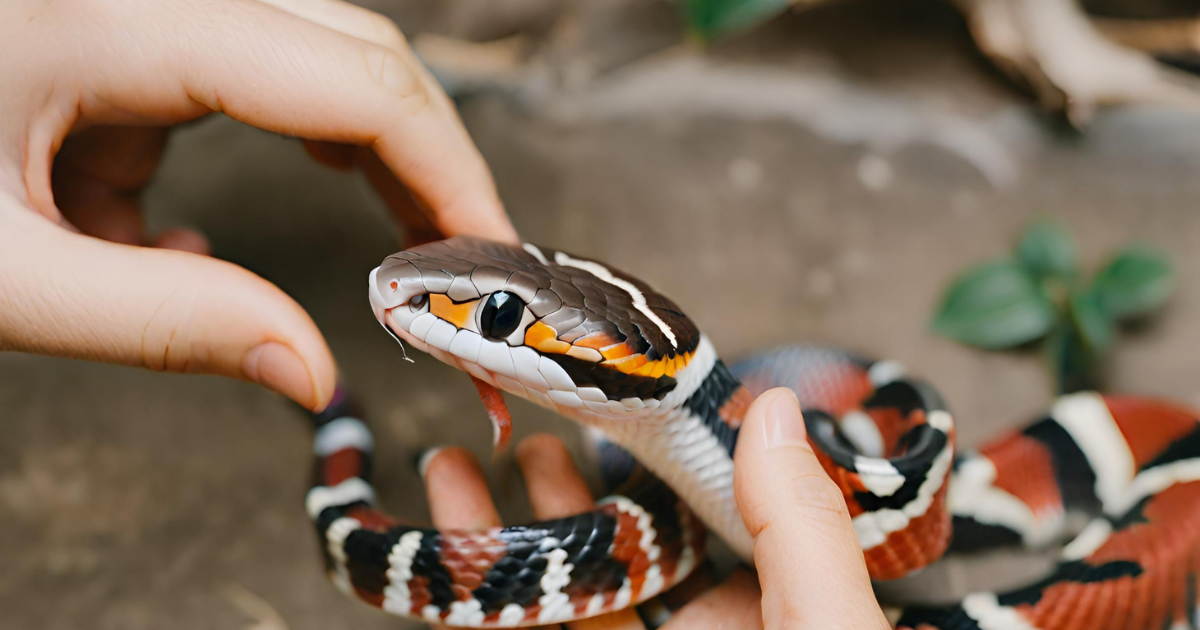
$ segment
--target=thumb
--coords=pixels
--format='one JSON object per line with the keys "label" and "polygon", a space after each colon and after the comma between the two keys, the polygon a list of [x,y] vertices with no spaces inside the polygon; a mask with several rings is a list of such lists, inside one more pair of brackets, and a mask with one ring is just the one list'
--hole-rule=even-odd
{"label": "thumb", "polygon": [[754,537],[754,558],[763,591],[763,619],[766,629],[824,630],[845,628],[857,630],[890,628],[873,594],[862,553],[841,491],[824,471],[809,443],[799,405],[791,390],[775,389],[762,394],[751,406],[740,432],[735,459],[735,495],[747,528]]}
{"label": "thumb", "polygon": [[0,197],[0,350],[13,350],[138,366],[161,371],[217,374],[252,381],[282,393],[311,409],[324,407],[334,388],[335,366],[329,350],[314,323],[299,305],[271,283],[233,264],[185,252],[120,245],[62,230],[30,211],[5,206]]}

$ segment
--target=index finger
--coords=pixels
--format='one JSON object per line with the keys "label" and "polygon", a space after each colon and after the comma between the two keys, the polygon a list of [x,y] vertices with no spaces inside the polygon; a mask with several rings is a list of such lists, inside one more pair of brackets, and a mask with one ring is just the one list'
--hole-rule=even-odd
{"label": "index finger", "polygon": [[[71,18],[90,40],[106,43],[81,49],[86,56],[76,62],[80,118],[89,123],[176,122],[214,111],[266,130],[299,137],[372,147],[421,204],[430,209],[437,226],[444,234],[469,234],[513,242],[516,235],[503,210],[486,164],[442,99],[432,95],[415,58],[399,54],[396,50],[330,29],[264,3],[244,0],[184,2],[91,2]],[[70,126],[52,125],[29,135],[34,163],[45,162],[47,179],[50,155]],[[102,64],[96,61],[94,50],[106,50]]]}

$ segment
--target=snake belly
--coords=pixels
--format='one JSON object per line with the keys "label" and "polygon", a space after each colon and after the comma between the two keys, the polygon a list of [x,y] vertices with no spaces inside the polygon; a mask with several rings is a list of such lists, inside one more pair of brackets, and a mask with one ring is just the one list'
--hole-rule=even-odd
{"label": "snake belly", "polygon": [[[459,236],[392,255],[370,275],[369,295],[376,317],[396,337],[488,384],[557,411],[625,449],[651,473],[623,493],[602,499],[590,514],[484,531],[441,531],[404,525],[378,510],[370,482],[372,435],[340,390],[330,407],[315,417],[316,478],[307,498],[331,579],[341,590],[389,612],[459,627],[518,627],[570,621],[636,605],[682,581],[704,556],[706,527],[748,562],[754,548],[733,501],[733,455],[742,418],[756,394],[776,386],[790,387],[801,399],[810,440],[825,470],[843,492],[873,580],[906,577],[948,554],[1019,545],[1037,547],[1064,543],[1059,564],[1039,581],[1003,592],[972,594],[952,606],[898,608],[895,627],[911,630],[1180,630],[1197,628],[1197,575],[1200,571],[1200,432],[1196,412],[1159,400],[1083,393],[1060,398],[1046,416],[973,451],[954,456],[954,421],[935,389],[894,362],[869,360],[841,350],[812,346],[787,347],[727,368],[710,343],[679,307],[643,282],[600,262],[530,245],[516,247]],[[1081,531],[1071,524],[1092,519]]]}

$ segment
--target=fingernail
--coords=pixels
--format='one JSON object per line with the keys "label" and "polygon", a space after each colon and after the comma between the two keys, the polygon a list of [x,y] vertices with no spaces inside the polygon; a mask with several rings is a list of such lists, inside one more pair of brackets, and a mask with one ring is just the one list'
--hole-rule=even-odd
{"label": "fingernail", "polygon": [[306,365],[296,353],[286,345],[276,342],[265,342],[251,349],[243,358],[242,368],[248,379],[287,396],[308,408],[314,404],[314,392],[312,378]]}
{"label": "fingernail", "polygon": [[429,448],[420,453],[416,461],[416,467],[419,474],[422,479],[426,478],[428,469],[433,460],[445,447],[438,446]]}
{"label": "fingernail", "polygon": [[808,444],[802,415],[796,397],[791,392],[781,392],[774,395],[767,408],[764,429],[765,442],[768,449]]}

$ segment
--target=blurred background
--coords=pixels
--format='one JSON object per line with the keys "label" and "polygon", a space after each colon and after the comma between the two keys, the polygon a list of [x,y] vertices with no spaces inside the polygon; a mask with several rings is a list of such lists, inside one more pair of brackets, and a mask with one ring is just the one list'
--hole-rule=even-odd
{"label": "blurred background", "polygon": [[[502,197],[524,239],[603,260],[643,278],[678,302],[706,330],[727,362],[782,343],[817,340],[899,360],[936,383],[953,407],[965,446],[1027,421],[1046,407],[1055,392],[1039,351],[986,353],[933,334],[929,324],[945,288],[966,266],[1008,253],[1029,221],[1048,215],[1069,231],[1088,270],[1128,241],[1148,242],[1166,254],[1176,270],[1175,293],[1151,321],[1124,331],[1105,364],[1110,389],[1200,403],[1200,212],[1200,95],[1189,72],[1200,48],[1200,5],[1194,2],[1096,0],[1084,8],[1066,0],[858,0],[839,2],[612,0],[372,0],[361,3],[394,18],[460,105],[464,120],[494,172]],[[304,415],[280,397],[243,383],[9,354],[0,356],[0,559],[0,627],[19,629],[255,628],[259,630],[411,627],[338,594],[326,580],[302,502],[308,480],[310,437]],[[364,291],[367,272],[399,245],[400,234],[362,177],[326,171],[307,158],[299,143],[214,117],[174,133],[160,174],[147,196],[151,227],[196,226],[211,238],[215,254],[258,272],[294,296],[321,326],[378,436],[378,488],[387,509],[415,520],[428,518],[411,457],[423,446],[452,443],[489,457],[491,433],[469,380],[425,355],[410,366],[373,319]],[[583,453],[575,427],[521,401],[512,401],[516,438],[538,431],[554,431]],[[518,478],[504,457],[488,470],[502,513],[511,523],[529,516]]]}

